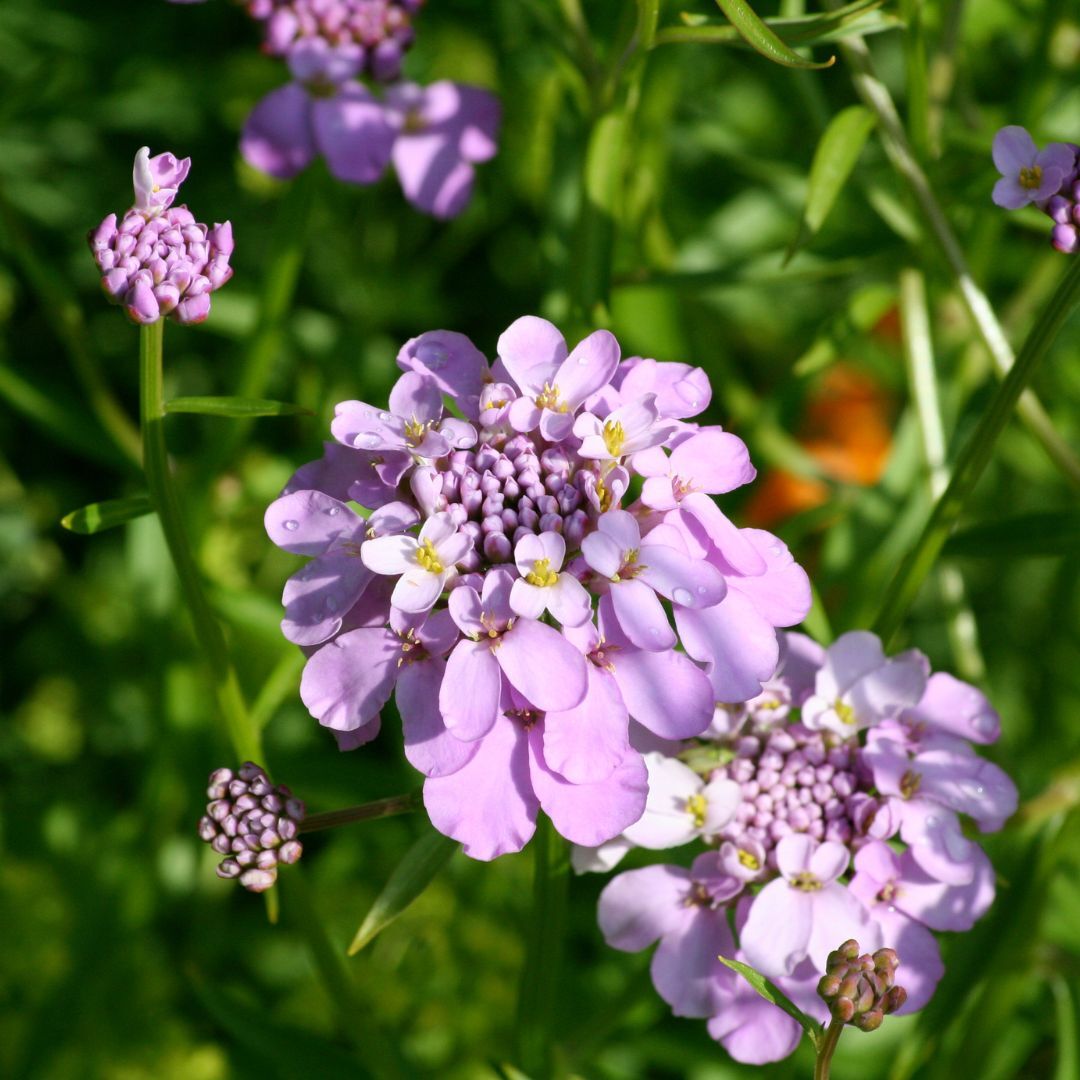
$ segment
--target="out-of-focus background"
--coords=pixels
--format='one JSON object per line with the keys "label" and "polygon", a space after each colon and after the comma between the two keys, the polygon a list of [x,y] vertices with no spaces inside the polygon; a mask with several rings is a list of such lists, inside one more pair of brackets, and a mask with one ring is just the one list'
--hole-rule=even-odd
{"label": "out-of-focus background", "polygon": [[[129,202],[131,159],[141,144],[193,158],[183,197],[200,219],[233,221],[236,272],[201,329],[166,328],[169,394],[253,394],[301,403],[316,416],[254,421],[170,417],[169,436],[201,568],[231,637],[246,694],[259,705],[271,768],[317,811],[417,789],[389,716],[376,744],[342,755],[297,699],[301,657],[279,634],[281,583],[299,564],[265,539],[261,514],[295,468],[319,455],[335,401],[384,399],[404,340],[435,327],[464,331],[490,356],[499,332],[521,313],[541,313],[566,324],[576,259],[588,93],[547,0],[430,0],[405,72],[423,83],[442,76],[493,88],[505,106],[501,151],[480,173],[472,207],[449,225],[413,212],[390,177],[372,188],[346,188],[316,165],[289,191],[240,162],[236,135],[253,103],[286,78],[283,65],[258,53],[256,26],[235,5],[6,0],[0,6],[0,890],[0,1074],[13,1077],[217,1080],[228,1077],[364,1076],[370,1065],[344,1041],[290,912],[273,928],[259,899],[214,876],[212,854],[195,836],[208,771],[230,760],[155,518],[88,538],[64,532],[58,520],[79,505],[140,490],[138,474],[101,422],[112,396],[131,417],[137,410],[137,332],[100,295],[84,233]],[[835,630],[866,626],[929,507],[927,472],[906,378],[897,305],[899,272],[916,268],[927,280],[945,431],[954,450],[988,401],[997,380],[923,218],[873,137],[825,226],[784,269],[781,256],[796,233],[814,147],[828,118],[855,100],[848,66],[796,73],[735,47],[667,44],[650,55],[626,165],[609,323],[627,353],[702,364],[716,388],[709,416],[748,440],[760,479],[726,504],[738,521],[777,530],[812,574]],[[903,632],[936,666],[983,684],[1005,719],[994,757],[1017,778],[1025,815],[987,843],[1000,873],[998,903],[971,934],[945,936],[946,977],[927,1012],[842,1041],[835,1077],[1076,1078],[1080,941],[1080,534],[1062,543],[1062,517],[1007,519],[1076,509],[1076,497],[1023,426],[1013,423],[969,506],[952,556],[924,588]],[[1080,19],[1062,0],[908,0],[883,6],[868,40],[979,282],[1017,346],[1066,266],[1034,209],[1009,215],[991,206],[990,138],[1003,123],[1025,123],[1040,140],[1080,140]],[[485,865],[457,856],[425,895],[350,966],[365,1012],[398,1042],[412,1075],[489,1078],[511,1056],[531,868],[528,852]],[[557,1002],[557,1062],[579,1077],[715,1080],[761,1072],[732,1064],[698,1021],[673,1019],[648,982],[648,958],[608,951],[594,923],[601,875],[571,882],[567,957]],[[340,952],[423,822],[412,815],[310,837],[301,865]],[[1063,438],[1080,451],[1080,322],[1070,322],[1034,386]],[[633,5],[597,0],[584,5],[599,62],[605,62]],[[267,295],[299,266],[294,302],[267,325]],[[706,0],[662,4],[662,25],[678,25],[680,10],[718,16]],[[809,1076],[806,1048],[766,1076]]]}

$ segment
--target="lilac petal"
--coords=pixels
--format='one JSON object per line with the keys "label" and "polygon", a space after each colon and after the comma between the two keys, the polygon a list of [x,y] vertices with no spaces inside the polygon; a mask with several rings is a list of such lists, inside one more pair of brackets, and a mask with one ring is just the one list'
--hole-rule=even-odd
{"label": "lilac petal", "polygon": [[699,834],[687,804],[691,797],[699,794],[702,789],[702,780],[695,772],[678,760],[659,754],[648,754],[645,759],[648,770],[649,789],[645,811],[641,819],[625,830],[625,837],[635,845],[653,850],[666,849],[688,843]]}
{"label": "lilac petal", "polygon": [[788,632],[779,636],[783,647],[780,668],[784,682],[790,689],[792,696],[792,704],[799,708],[813,691],[817,672],[825,662],[826,650],[806,635]]}
{"label": "lilac petal", "polygon": [[699,608],[716,606],[724,597],[728,589],[724,577],[711,563],[693,559],[682,552],[662,543],[650,542],[652,537],[666,527],[660,526],[645,538],[640,549],[640,567],[638,577],[659,594],[684,607]]}
{"label": "lilac petal", "polygon": [[713,495],[729,492],[752,481],[756,475],[756,470],[751,463],[745,443],[735,435],[710,428],[693,436],[673,449],[670,460],[670,474],[684,483],[689,489]]}
{"label": "lilac petal", "polygon": [[555,383],[562,398],[572,413],[589,396],[600,389],[609,382],[619,364],[620,350],[617,339],[608,331],[598,329],[581,341],[560,366],[555,377]]}
{"label": "lilac petal", "polygon": [[968,931],[992,904],[995,894],[995,873],[989,858],[976,844],[971,853],[973,872],[972,880],[966,884],[950,885],[938,881],[919,866],[912,851],[905,852],[899,859],[899,884],[893,904],[907,915],[934,930],[953,931]]}
{"label": "lilac petal", "polygon": [[480,738],[489,732],[497,717],[502,683],[500,668],[487,641],[461,640],[454,648],[449,657],[439,697],[439,706],[447,728],[458,738],[464,741],[472,741]]}
{"label": "lilac petal", "polygon": [[610,947],[628,952],[638,952],[648,947],[662,937],[677,932],[690,918],[690,909],[683,903],[691,884],[689,871],[678,866],[656,865],[619,874],[608,883],[600,894],[598,906],[598,923],[605,941]]}
{"label": "lilac petal", "polygon": [[[446,330],[436,330],[427,332],[407,341],[398,354],[397,363],[403,370],[414,370],[433,378],[440,391],[462,401],[480,396],[490,369],[485,358],[466,335]],[[471,419],[476,416],[466,411]]]}
{"label": "lilac petal", "polygon": [[955,813],[940,805],[925,799],[914,799],[904,804],[900,834],[918,865],[931,876],[952,885],[967,885],[975,877],[978,846],[964,837]]}
{"label": "lilac petal", "polygon": [[850,859],[848,849],[842,844],[831,841],[825,841],[819,845],[810,857],[809,868],[818,880],[826,884],[833,882],[847,869]]}
{"label": "lilac petal", "polygon": [[373,720],[356,729],[349,731],[332,730],[339,751],[348,752],[356,749],[374,740],[381,731],[381,719],[377,715]]}
{"label": "lilac petal", "polygon": [[759,553],[767,565],[765,572],[759,576],[732,577],[728,579],[728,586],[749,598],[758,612],[775,627],[784,627],[798,624],[805,618],[810,609],[812,598],[810,583],[807,573],[793,558],[788,548],[780,539],[765,531],[754,529],[742,529],[741,534]]}
{"label": "lilac petal", "polygon": [[361,551],[363,563],[374,573],[395,576],[417,567],[416,559],[417,545],[416,539],[408,535],[393,534],[364,541]]}
{"label": "lilac petal", "polygon": [[392,604],[404,612],[421,613],[428,611],[435,604],[442,592],[447,576],[446,572],[439,574],[432,573],[419,566],[408,567],[397,582],[391,597]]}
{"label": "lilac petal", "polygon": [[819,843],[811,836],[802,833],[785,835],[778,843],[775,850],[776,863],[781,874],[788,880],[811,869],[811,861]]}
{"label": "lilac petal", "polygon": [[802,1037],[802,1029],[797,1022],[777,1007],[762,998],[747,984],[748,993],[736,1003],[723,1002],[717,1015],[710,1019],[707,1026],[710,1035],[719,1042],[734,1060],[747,1065],[769,1064],[786,1058],[794,1051]]}
{"label": "lilac petal", "polygon": [[442,660],[430,659],[404,666],[397,682],[395,699],[403,724],[405,756],[410,763],[427,777],[445,776],[458,771],[474,757],[480,742],[465,742],[448,732],[439,707],[439,693],[446,665]]}
{"label": "lilac petal", "polygon": [[572,415],[567,412],[560,412],[545,408],[541,414],[539,426],[541,435],[550,442],[557,443],[564,441],[571,435],[574,421]]}
{"label": "lilac petal", "polygon": [[623,549],[615,539],[602,532],[598,531],[585,536],[580,546],[586,563],[594,572],[606,578],[612,578],[618,573],[622,565]]}
{"label": "lilac petal", "polygon": [[515,564],[519,572],[524,575],[532,571],[534,562],[541,559],[549,560],[551,570],[556,571],[560,570],[565,559],[566,543],[562,536],[557,533],[547,532],[539,535],[533,534],[524,535],[517,543],[514,554]]}
{"label": "lilac petal", "polygon": [[427,422],[437,420],[442,416],[443,408],[442,393],[433,380],[417,372],[406,372],[397,381],[389,394],[389,409],[392,414],[406,419]]}
{"label": "lilac petal", "polygon": [[543,387],[544,377],[537,382],[535,376],[530,375],[530,369],[539,366],[545,374],[552,373],[567,356],[567,348],[563,336],[553,324],[536,316],[522,316],[506,329],[498,339],[497,353],[504,366],[520,390],[527,393],[539,392]]}
{"label": "lilac petal", "polygon": [[531,397],[519,397],[511,404],[507,415],[511,426],[516,432],[529,432],[535,429],[542,419],[543,412]]}
{"label": "lilac petal", "polygon": [[406,199],[420,209],[440,219],[448,219],[461,213],[469,202],[475,175],[473,167],[461,158],[452,142],[435,129],[415,134],[404,134],[398,137],[392,148],[392,160]]}
{"label": "lilac petal", "polygon": [[308,490],[285,495],[271,503],[264,514],[264,524],[271,541],[283,549],[295,554],[314,556],[323,555],[334,541],[341,539],[362,538],[366,523],[351,508],[340,501],[320,491]]}
{"label": "lilac petal", "polygon": [[615,648],[605,656],[614,666],[613,674],[626,707],[632,717],[658,736],[669,739],[689,738],[701,734],[708,726],[713,716],[714,700],[709,679],[686,655],[669,650],[655,652],[635,649],[611,617],[609,597],[600,602],[602,633]]}
{"label": "lilac petal", "polygon": [[1018,803],[1017,788],[1009,776],[995,764],[975,756],[962,756],[948,750],[932,750],[919,755],[912,764],[921,777],[919,792],[942,803],[958,813],[965,814],[979,822],[984,831],[996,831],[1016,811]]}
{"label": "lilac petal", "polygon": [[516,615],[535,620],[540,619],[547,608],[547,602],[552,589],[539,587],[529,584],[524,578],[520,578],[513,583],[510,598],[510,604]]}
{"label": "lilac petal", "polygon": [[[498,147],[497,136],[501,118],[501,103],[495,95],[478,87],[461,84],[453,84],[460,101],[457,118],[459,133],[458,148],[463,158],[472,162],[481,162],[489,160],[496,154]],[[439,84],[432,84],[428,88],[429,93]]]}
{"label": "lilac petal", "polygon": [[694,493],[687,496],[682,503],[683,508],[706,532],[720,557],[722,570],[730,570],[739,575],[755,576],[766,573],[768,564],[746,534],[747,530],[741,530],[725,516],[711,498],[701,493]]}
{"label": "lilac petal", "polygon": [[529,772],[529,753],[526,734],[513,720],[500,716],[488,735],[478,741],[476,753],[466,764],[450,775],[428,779],[424,785],[424,804],[433,825],[443,834],[461,842],[466,855],[486,862],[500,855],[521,850],[534,834],[539,803],[532,790]]}
{"label": "lilac petal", "polygon": [[587,686],[586,662],[583,656],[553,628],[530,619],[520,618],[501,638],[495,657],[507,680],[531,705],[543,711],[559,711],[574,708],[584,699]]}
{"label": "lilac petal", "polygon": [[293,82],[271,92],[257,104],[247,119],[240,140],[241,154],[252,167],[279,179],[289,179],[307,167],[315,156],[316,150],[312,130],[311,99],[303,88]]}
{"label": "lilac petal", "polygon": [[1000,717],[980,690],[943,671],[930,676],[925,692],[916,706],[905,713],[904,718],[914,725],[924,724],[930,727],[977,743],[986,744],[995,742],[1000,734],[1001,724]]}
{"label": "lilac petal", "polygon": [[587,847],[574,844],[571,850],[571,865],[575,873],[580,874],[592,872],[607,873],[619,863],[634,846],[620,836],[613,839],[595,847]]}
{"label": "lilac petal", "polygon": [[591,599],[590,595],[579,581],[569,573],[561,573],[557,584],[547,589],[547,606],[552,615],[561,625],[571,627],[583,625],[590,619],[592,612]]}
{"label": "lilac petal", "polygon": [[611,510],[601,515],[597,523],[600,533],[614,541],[623,553],[639,549],[641,541],[640,526],[635,517],[625,510]]}
{"label": "lilac petal", "polygon": [[1075,148],[1066,143],[1050,143],[1035,156],[1035,163],[1046,171],[1052,169],[1059,170],[1062,175],[1062,180],[1075,172],[1077,155]]}
{"label": "lilac petal", "polygon": [[1016,176],[1010,175],[1002,178],[995,183],[992,193],[992,201],[1001,208],[1013,210],[1022,208],[1032,201],[1032,194],[1030,190],[1023,187]]}
{"label": "lilac petal", "polygon": [[[741,948],[751,966],[769,977],[775,977],[789,974],[806,954],[813,927],[812,905],[807,902],[809,894],[791,888],[785,879],[776,879],[764,887],[753,899],[747,920],[740,933]],[[834,942],[831,948],[835,948],[843,939]]]}
{"label": "lilac petal", "polygon": [[885,657],[880,640],[877,636],[867,631],[852,631],[842,635],[827,649],[825,664],[818,675],[816,685],[817,694],[830,701],[839,698],[858,680],[885,664]]}
{"label": "lilac petal", "polygon": [[282,599],[286,610],[281,627],[285,638],[296,645],[309,646],[319,644],[335,634],[340,626],[345,613],[351,609],[374,576],[355,555],[341,552],[332,552],[314,559],[289,578],[285,586]]}
{"label": "lilac petal", "polygon": [[611,589],[611,598],[614,615],[622,631],[639,648],[655,651],[671,649],[676,643],[676,636],[672,630],[665,611],[654,591],[643,582],[631,579],[621,582]]}
{"label": "lilac petal", "polygon": [[858,680],[849,690],[849,700],[861,725],[874,722],[895,716],[899,711],[918,702],[924,691],[929,672],[929,664],[923,655],[915,650],[888,660],[885,664]]}
{"label": "lilac petal", "polygon": [[1020,125],[1010,125],[1002,128],[995,134],[992,145],[992,156],[994,164],[998,171],[1006,176],[1017,174],[1022,167],[1028,167],[1035,163],[1037,151],[1036,145],[1031,135]]}
{"label": "lilac petal", "polygon": [[487,631],[481,620],[484,608],[480,595],[470,586],[459,586],[451,591],[448,600],[448,609],[453,620],[464,634],[486,635]]}
{"label": "lilac petal", "polygon": [[359,184],[370,184],[377,180],[389,162],[395,141],[395,131],[387,119],[384,108],[358,83],[349,83],[342,86],[333,98],[316,98],[312,105],[312,126],[316,143],[325,157],[330,172],[340,181]]}
{"label": "lilac petal", "polygon": [[300,696],[311,714],[324,726],[343,731],[354,730],[373,719],[390,698],[398,672],[398,663],[401,653],[397,637],[386,629],[357,629],[343,634],[322,647],[308,660],[301,679]]}
{"label": "lilac petal", "polygon": [[631,400],[648,393],[656,394],[656,403],[660,416],[677,419],[684,419],[698,414],[707,407],[711,399],[711,389],[707,375],[701,368],[693,368],[688,365],[644,359],[639,361],[627,370],[620,387],[624,399]]}
{"label": "lilac petal", "polygon": [[647,772],[641,756],[631,749],[612,773],[601,782],[573,784],[552,772],[543,759],[543,732],[539,724],[529,734],[530,772],[533,789],[542,807],[559,833],[573,842],[587,846],[595,846],[616,837],[642,816],[645,807],[647,792]]}
{"label": "lilac petal", "polygon": [[671,1007],[676,1016],[707,1017],[716,1012],[718,1005],[717,989],[720,973],[725,969],[718,958],[720,954],[733,955],[735,948],[724,908],[712,909],[696,905],[691,908],[691,915],[678,931],[664,935],[651,963],[651,976],[657,992]]}
{"label": "lilac petal", "polygon": [[686,652],[696,660],[707,664],[707,673],[717,702],[734,703],[748,700],[761,692],[762,685],[775,671],[779,656],[779,648],[775,629],[756,610],[750,600],[732,588],[720,605],[704,610],[675,608],[675,621]]}
{"label": "lilac petal", "polygon": [[628,738],[628,715],[612,675],[589,663],[586,670],[588,686],[586,695],[580,704],[568,710],[547,712],[544,723],[543,754],[545,762],[550,769],[573,784],[588,784],[602,781],[611,775],[630,750]]}
{"label": "lilac petal", "polygon": [[872,953],[882,946],[880,928],[860,901],[843,885],[834,882],[817,891],[805,894],[812,910],[812,928],[807,944],[807,954],[817,970],[824,972],[828,955],[847,939],[856,939],[862,951]]}

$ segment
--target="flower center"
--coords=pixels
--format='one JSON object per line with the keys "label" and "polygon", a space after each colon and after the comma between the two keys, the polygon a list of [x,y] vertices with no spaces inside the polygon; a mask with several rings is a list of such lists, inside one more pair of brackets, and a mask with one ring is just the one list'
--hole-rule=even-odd
{"label": "flower center", "polygon": [[526,582],[531,585],[539,587],[548,587],[556,585],[558,581],[558,573],[550,568],[550,559],[544,558],[535,561],[533,568],[525,577]]}
{"label": "flower center", "polygon": [[428,427],[427,423],[417,420],[415,417],[405,424],[404,431],[406,438],[413,447],[418,446],[423,440]]}
{"label": "flower center", "polygon": [[877,895],[878,902],[891,903],[895,898],[898,892],[895,882],[890,881],[884,885]]}
{"label": "flower center", "polygon": [[647,567],[638,563],[640,554],[639,549],[631,549],[624,553],[621,568],[611,579],[612,583],[634,578]]}
{"label": "flower center", "polygon": [[426,651],[422,643],[417,637],[415,629],[410,628],[405,632],[397,632],[400,644],[402,655],[398,660],[399,668],[404,665],[426,659]]}
{"label": "flower center", "polygon": [[403,129],[406,134],[417,134],[422,132],[427,129],[428,123],[419,110],[414,108],[407,111],[403,124]]}
{"label": "flower center", "polygon": [[1021,186],[1028,190],[1033,190],[1039,188],[1042,182],[1042,171],[1041,167],[1037,165],[1021,167],[1018,178]]}
{"label": "flower center", "polygon": [[606,421],[603,427],[603,437],[605,446],[609,454],[614,458],[621,456],[623,446],[625,442],[625,431],[621,422]]}
{"label": "flower center", "polygon": [[839,720],[846,725],[854,725],[856,721],[855,711],[852,706],[838,699],[834,705],[834,709]]}
{"label": "flower center", "polygon": [[563,413],[568,412],[566,404],[561,402],[558,387],[545,383],[541,392],[536,396],[535,401],[537,407]]}
{"label": "flower center", "polygon": [[738,861],[744,867],[753,872],[757,872],[761,867],[761,862],[753,853],[745,849],[739,848],[737,855]]}
{"label": "flower center", "polygon": [[416,560],[422,568],[433,574],[440,574],[444,572],[444,567],[440,560],[438,553],[433,544],[430,540],[424,540],[418,547],[416,553]]}
{"label": "flower center", "polygon": [[699,829],[704,827],[706,818],[707,807],[707,803],[704,797],[700,794],[694,794],[687,799],[685,808],[692,818],[694,826]]}
{"label": "flower center", "polygon": [[905,799],[911,799],[918,791],[921,784],[921,774],[913,770],[908,769],[902,776],[899,787],[901,795]]}
{"label": "flower center", "polygon": [[814,892],[822,889],[823,884],[817,876],[809,871],[799,871],[788,880],[791,887],[804,892]]}

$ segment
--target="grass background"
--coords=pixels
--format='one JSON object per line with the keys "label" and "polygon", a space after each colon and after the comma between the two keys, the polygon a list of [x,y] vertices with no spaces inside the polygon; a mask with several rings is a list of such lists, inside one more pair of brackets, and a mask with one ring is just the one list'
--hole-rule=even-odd
{"label": "grass background", "polygon": [[[201,219],[234,222],[236,273],[203,328],[166,330],[166,375],[169,394],[234,394],[244,387],[311,407],[316,417],[236,422],[174,416],[168,429],[201,567],[231,636],[245,691],[262,706],[270,767],[317,811],[417,788],[389,721],[375,745],[341,756],[298,702],[299,657],[278,632],[280,586],[298,563],[265,540],[261,513],[294,468],[318,455],[336,400],[384,398],[401,342],[430,327],[463,330],[490,356],[499,331],[524,312],[571,324],[590,96],[554,6],[540,0],[431,0],[406,71],[420,82],[445,76],[494,88],[505,107],[501,154],[481,169],[472,207],[449,225],[412,212],[391,177],[368,189],[344,188],[316,165],[293,194],[241,164],[235,138],[250,107],[285,77],[282,65],[258,54],[255,28],[234,5],[7,0],[0,7],[0,620],[0,1074],[16,1077],[178,1078],[364,1076],[373,1063],[345,1040],[287,904],[280,927],[268,925],[261,902],[213,876],[213,856],[195,837],[206,773],[229,758],[154,518],[88,539],[63,532],[59,517],[81,504],[140,491],[140,477],[105,433],[90,399],[104,386],[132,416],[137,408],[137,333],[99,294],[84,232],[129,200],[131,156],[143,143],[193,158],[184,198]],[[815,507],[796,512],[783,483],[756,506],[728,497],[737,519],[769,517],[813,576],[836,632],[870,624],[890,575],[929,509],[925,468],[905,374],[896,306],[899,271],[917,268],[927,281],[938,381],[950,451],[963,441],[997,382],[919,212],[873,137],[824,228],[785,271],[780,258],[797,230],[810,162],[824,123],[855,99],[847,66],[796,73],[732,47],[669,44],[650,54],[621,183],[608,315],[626,353],[702,364],[716,390],[709,416],[745,437],[760,471],[821,469],[794,437],[835,447]],[[1011,517],[1076,509],[1076,496],[1023,427],[1011,425],[967,508],[964,524],[998,523],[951,565],[962,575],[979,649],[954,649],[954,609],[929,580],[902,633],[940,668],[978,677],[1005,719],[994,757],[1016,777],[1028,812],[987,844],[1001,875],[997,905],[971,934],[944,936],[947,977],[925,1014],[844,1038],[835,1077],[1075,1077],[1080,891],[1080,540],[1048,541],[1045,526]],[[1034,211],[1008,215],[991,206],[990,137],[1003,123],[1025,123],[1040,141],[1080,139],[1080,22],[1066,2],[908,0],[882,9],[898,25],[868,40],[979,282],[1018,346],[1065,267]],[[349,965],[363,1006],[356,1028],[376,1021],[402,1049],[410,1075],[490,1078],[513,1054],[517,984],[529,922],[529,852],[484,866],[459,856],[408,913]],[[554,1028],[559,1069],[585,1077],[714,1080],[760,1072],[732,1065],[697,1021],[674,1020],[649,985],[646,958],[607,951],[594,924],[601,877],[573,880]],[[342,951],[422,821],[412,816],[311,837],[302,864],[335,948]],[[1080,321],[1067,325],[1035,384],[1060,434],[1080,449]],[[596,0],[585,5],[598,63],[609,64],[632,5]],[[295,258],[296,294],[269,332],[258,313]],[[677,25],[680,9],[718,15],[705,0],[662,5],[662,25]],[[806,1049],[767,1076],[808,1076]],[[871,441],[881,466],[855,468]],[[837,371],[858,388],[838,393]]]}

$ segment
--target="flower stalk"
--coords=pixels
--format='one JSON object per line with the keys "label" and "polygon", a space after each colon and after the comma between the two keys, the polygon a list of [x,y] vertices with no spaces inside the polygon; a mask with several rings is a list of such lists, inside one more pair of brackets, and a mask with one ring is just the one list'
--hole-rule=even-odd
{"label": "flower stalk", "polygon": [[181,591],[190,614],[196,636],[211,675],[220,711],[237,758],[259,762],[263,760],[260,734],[249,721],[240,685],[227,653],[225,638],[206,598],[195,561],[184,528],[181,505],[170,473],[164,427],[165,405],[163,386],[163,345],[164,319],[140,327],[140,413],[143,447],[143,463],[151,499],[162,526],[168,548],[180,582]]}
{"label": "flower stalk", "polygon": [[818,1044],[813,1076],[813,1080],[829,1080],[830,1075],[831,1061],[844,1027],[844,1023],[838,1019],[833,1019]]}
{"label": "flower stalk", "polygon": [[414,812],[422,807],[422,795],[417,791],[403,795],[395,796],[359,805],[307,816],[300,826],[300,833],[306,833],[328,829],[354,823]]}

